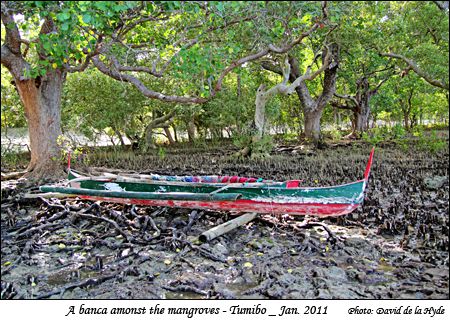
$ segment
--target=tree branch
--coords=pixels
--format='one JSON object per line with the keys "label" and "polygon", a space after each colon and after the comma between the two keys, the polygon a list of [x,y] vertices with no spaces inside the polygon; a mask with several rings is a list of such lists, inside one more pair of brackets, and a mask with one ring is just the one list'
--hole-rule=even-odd
{"label": "tree branch", "polygon": [[6,66],[9,70],[12,65],[14,60],[16,57],[14,54],[6,44],[2,44],[1,49],[1,64],[5,66]]}
{"label": "tree branch", "polygon": [[440,10],[448,13],[449,5],[449,1],[433,1]]}
{"label": "tree branch", "polygon": [[326,69],[327,69],[331,62],[331,50],[327,49],[325,58],[323,60],[322,66],[313,73],[311,75],[311,68],[315,61],[318,56],[318,54],[316,54],[314,61],[308,66],[306,71],[305,74],[299,77],[293,82],[288,86],[286,86],[286,90],[285,93],[288,94],[292,93],[298,85],[306,80],[313,80]]}
{"label": "tree branch", "polygon": [[152,75],[158,78],[162,78],[162,72],[156,72],[155,67],[154,65],[152,69],[144,66],[124,66],[119,63],[118,59],[114,56],[109,56],[108,58],[112,61],[114,66],[116,70],[122,72],[122,71],[141,72],[147,73]]}
{"label": "tree branch", "polygon": [[89,66],[90,62],[94,56],[96,56],[101,52],[103,37],[104,36],[100,35],[99,36],[97,40],[96,45],[93,51],[89,53],[90,52],[85,52],[86,56],[86,57],[83,63],[77,66],[72,67],[68,64],[66,64],[66,71],[72,73],[77,72],[81,72],[83,71]]}
{"label": "tree branch", "polygon": [[331,105],[334,107],[339,109],[350,110],[354,112],[357,110],[357,106],[350,106],[346,104],[347,105],[340,104],[336,101],[331,101]]}
{"label": "tree branch", "polygon": [[[225,29],[233,25],[251,20],[256,17],[254,16],[247,17],[233,20],[222,25],[217,26],[208,28],[200,35],[193,39],[188,40],[183,38],[173,44],[174,48],[178,46],[180,42],[185,41],[187,42],[174,54],[165,62],[160,71],[156,71],[156,63],[154,63],[152,68],[145,67],[139,66],[135,67],[127,66],[121,66],[118,71],[127,71],[144,72],[152,75],[156,77],[161,78],[171,63],[182,51],[190,48],[196,44],[200,42],[201,37],[213,31]],[[140,48],[142,44],[126,44],[121,40],[123,36],[133,28],[139,24],[149,21],[156,21],[167,20],[168,17],[159,18],[153,17],[145,17],[135,21],[131,24],[127,25],[122,31],[119,31],[118,36],[114,38],[114,41],[119,43],[122,45],[131,49],[136,48]],[[188,30],[196,28],[203,26],[203,24],[199,24],[185,29]]]}
{"label": "tree branch", "polygon": [[[167,121],[168,121],[175,115],[175,111],[173,108],[170,112],[165,115],[162,116],[154,119],[150,122],[149,126],[150,126],[154,127],[158,125],[163,124]],[[163,127],[165,126],[160,126]]]}
{"label": "tree branch", "polygon": [[302,75],[295,79],[290,85],[286,85],[288,80],[290,76],[290,65],[288,57],[286,57],[284,66],[283,71],[283,81],[280,83],[272,87],[264,93],[264,99],[267,100],[275,94],[280,93],[286,95],[292,94],[297,87],[306,80],[313,80],[328,67],[331,60],[331,51],[327,49],[327,54],[321,67],[313,73],[311,75],[311,68],[317,58],[318,55],[316,54],[315,58],[311,64],[307,68],[306,72]]}
{"label": "tree branch", "polygon": [[[307,86],[305,82],[302,82],[296,89],[296,91],[302,105],[306,108],[313,108],[314,102],[313,98],[311,96]],[[291,56],[289,61],[291,66],[291,77],[289,81],[294,82],[296,78],[300,77],[301,74],[299,64],[297,59]]]}
{"label": "tree branch", "polygon": [[118,32],[118,37],[120,38],[124,36],[127,33],[140,24],[150,21],[162,21],[167,20],[170,18],[167,16],[165,16],[161,18],[158,18],[157,15],[156,16],[140,17],[142,18],[136,20],[132,22],[127,25],[124,25],[124,28]]}
{"label": "tree branch", "polygon": [[137,78],[133,76],[128,74],[120,73],[118,70],[109,68],[102,62],[98,56],[92,57],[92,60],[94,65],[99,71],[112,78],[124,82],[128,82],[132,84],[145,96],[149,98],[156,99],[166,102],[174,102],[190,104],[198,104],[204,103],[208,100],[204,98],[195,97],[175,96],[165,95],[161,93],[153,91],[149,89]]}
{"label": "tree branch", "polygon": [[[220,90],[225,77],[231,71],[245,63],[256,60],[266,55],[271,52],[281,54],[286,53],[301,42],[312,33],[319,27],[321,23],[320,21],[316,21],[312,27],[308,30],[304,32],[298,37],[290,43],[282,47],[277,47],[273,44],[269,44],[267,48],[265,48],[258,52],[247,56],[240,59],[230,64],[230,66],[223,70],[223,71],[220,75],[212,93],[212,97]],[[322,19],[326,20],[328,16],[327,5],[327,1],[322,1]]]}
{"label": "tree branch", "polygon": [[[348,95],[343,95],[336,93],[334,93],[334,97],[335,96],[342,99],[353,102],[356,105],[358,105],[358,102],[354,96]],[[340,108],[339,106],[338,108]]]}
{"label": "tree branch", "polygon": [[313,32],[319,27],[319,23],[315,23],[308,31],[302,33],[299,37],[289,44],[281,48],[275,46],[271,44],[266,48],[256,53],[249,55],[238,60],[234,62],[221,73],[215,86],[213,92],[213,96],[220,90],[224,79],[227,74],[236,68],[244,64],[245,63],[253,61],[263,57],[267,55],[268,53],[273,52],[281,54],[287,52],[302,41],[306,37],[310,35]]}
{"label": "tree branch", "polygon": [[396,66],[392,65],[391,66],[387,66],[384,68],[372,71],[372,72],[365,73],[364,75],[367,77],[369,77],[377,73],[383,72],[384,71],[391,70]]}
{"label": "tree branch", "polygon": [[436,79],[434,79],[418,67],[416,63],[411,60],[400,54],[392,53],[380,53],[381,56],[384,56],[401,60],[408,64],[415,73],[426,81],[430,84],[436,87],[438,87],[444,89],[448,91],[449,89],[449,84]]}
{"label": "tree branch", "polygon": [[5,27],[5,33],[6,31],[5,40],[5,44],[14,55],[20,55],[20,50],[21,38],[19,30],[12,14],[12,13],[7,12],[6,4],[5,6],[3,2],[1,5],[1,18],[2,22]]}
{"label": "tree branch", "polygon": [[[222,84],[226,75],[236,68],[244,64],[258,59],[265,56],[271,52],[278,53],[286,53],[301,42],[318,28],[322,23],[318,18],[317,21],[311,26],[309,30],[303,32],[295,39],[291,42],[281,47],[271,44],[258,52],[248,55],[233,62],[221,72],[215,85],[212,89],[209,98],[169,96],[150,90],[137,78],[132,75],[124,73],[129,71],[134,72],[145,72],[157,77],[162,77],[163,72],[167,69],[169,65],[173,60],[183,49],[188,48],[199,42],[201,37],[204,33],[196,38],[189,41],[183,48],[178,51],[167,61],[158,73],[154,65],[153,68],[141,66],[134,67],[121,65],[117,59],[109,57],[113,62],[114,68],[109,67],[102,62],[98,57],[93,57],[92,61],[99,71],[117,80],[131,83],[147,97],[168,102],[191,103],[204,103],[215,96],[221,90]],[[249,20],[253,17],[245,17],[247,18],[233,20],[225,25],[207,28],[206,33],[216,30],[222,29],[234,24]],[[328,15],[327,8],[327,1],[322,1],[322,19],[326,20]],[[121,31],[120,36],[123,36],[123,30],[127,31],[129,26],[134,26],[145,21],[139,19]],[[304,79],[315,78],[323,69],[320,70],[311,75],[306,75]],[[127,46],[120,41],[119,36],[112,40],[121,44]],[[146,21],[152,20],[149,16]]]}
{"label": "tree branch", "polygon": [[12,14],[3,1],[1,4],[1,18],[2,22],[5,27],[5,41],[1,47],[1,64],[3,65],[10,71],[14,78],[22,80],[24,77],[24,71],[30,68],[29,64],[25,61],[21,53],[20,48],[22,42],[19,30]]}
{"label": "tree branch", "polygon": [[379,89],[389,78],[390,77],[387,77],[383,79],[375,86],[375,88],[371,90],[369,90],[368,94],[371,96],[375,94]]}
{"label": "tree branch", "polygon": [[[262,61],[261,63],[261,67],[264,69],[280,75],[283,75],[282,69],[278,66],[273,63],[274,62],[266,61]],[[292,68],[292,63],[291,66]]]}

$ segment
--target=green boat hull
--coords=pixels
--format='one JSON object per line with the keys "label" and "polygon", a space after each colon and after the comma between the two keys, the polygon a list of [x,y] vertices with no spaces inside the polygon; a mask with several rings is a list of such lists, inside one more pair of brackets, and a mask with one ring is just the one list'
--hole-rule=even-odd
{"label": "green boat hull", "polygon": [[298,181],[277,182],[267,181],[250,183],[186,182],[185,179],[193,177],[168,177],[171,179],[163,180],[158,175],[157,180],[146,178],[135,178],[117,176],[111,177],[88,177],[69,170],[69,187],[53,186],[41,186],[41,192],[56,192],[77,195],[84,199],[153,206],[166,206],[235,211],[280,214],[318,215],[323,216],[348,214],[363,203],[365,190],[370,172],[374,149],[372,149],[363,179],[352,183],[327,187],[306,187],[298,186]]}

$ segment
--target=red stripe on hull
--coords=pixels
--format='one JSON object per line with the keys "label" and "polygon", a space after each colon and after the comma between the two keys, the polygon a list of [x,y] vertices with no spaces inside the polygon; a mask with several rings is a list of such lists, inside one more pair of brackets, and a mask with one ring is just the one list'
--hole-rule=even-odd
{"label": "red stripe on hull", "polygon": [[268,202],[260,202],[249,200],[223,201],[185,201],[163,200],[130,199],[124,198],[110,198],[91,196],[86,196],[80,195],[80,198],[97,201],[101,201],[119,203],[140,205],[149,206],[163,206],[183,208],[202,209],[220,210],[240,212],[252,212],[272,214],[314,215],[315,216],[335,216],[348,214],[357,208],[360,204],[333,204],[311,203],[294,203],[284,204]]}

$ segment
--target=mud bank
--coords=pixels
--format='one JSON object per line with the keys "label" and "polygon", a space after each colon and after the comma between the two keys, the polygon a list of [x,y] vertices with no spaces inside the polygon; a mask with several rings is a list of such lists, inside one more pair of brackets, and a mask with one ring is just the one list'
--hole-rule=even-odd
{"label": "mud bank", "polygon": [[[448,150],[435,155],[413,151],[405,152],[387,146],[376,150],[372,173],[363,207],[352,214],[342,217],[318,220],[312,217],[262,216],[243,227],[203,245],[195,239],[205,230],[233,218],[234,213],[129,206],[73,200],[39,199],[32,202],[21,197],[26,191],[17,180],[2,182],[1,227],[1,299],[69,298],[73,299],[92,298],[227,298],[327,298],[351,299],[356,298],[449,299],[448,261],[449,239],[448,227],[449,217]],[[167,153],[164,158],[149,156],[134,162],[95,164],[137,171],[173,175],[192,174],[223,174],[272,178],[277,180],[304,179],[303,184],[315,186],[344,183],[361,178],[370,148],[364,145],[355,147],[344,146],[306,153],[293,153],[289,149],[276,153],[271,159],[239,162],[231,159],[227,152],[205,152]],[[332,238],[323,227],[301,228],[305,221],[324,223],[333,232]]]}

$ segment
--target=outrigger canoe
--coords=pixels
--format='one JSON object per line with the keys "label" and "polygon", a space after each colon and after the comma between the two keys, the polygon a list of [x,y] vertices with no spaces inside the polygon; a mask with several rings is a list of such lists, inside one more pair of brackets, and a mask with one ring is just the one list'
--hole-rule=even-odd
{"label": "outrigger canoe", "polygon": [[80,173],[69,168],[69,179],[65,186],[41,186],[40,191],[45,192],[54,192],[75,195],[82,199],[108,202],[149,206],[163,206],[183,208],[218,210],[275,214],[307,215],[322,216],[336,216],[350,213],[363,203],[364,193],[369,177],[374,152],[372,148],[363,179],[351,183],[326,187],[305,187],[300,185],[301,181],[297,180],[292,180],[281,182],[252,178],[220,176],[173,176],[151,175],[119,175],[107,174],[93,177]]}

